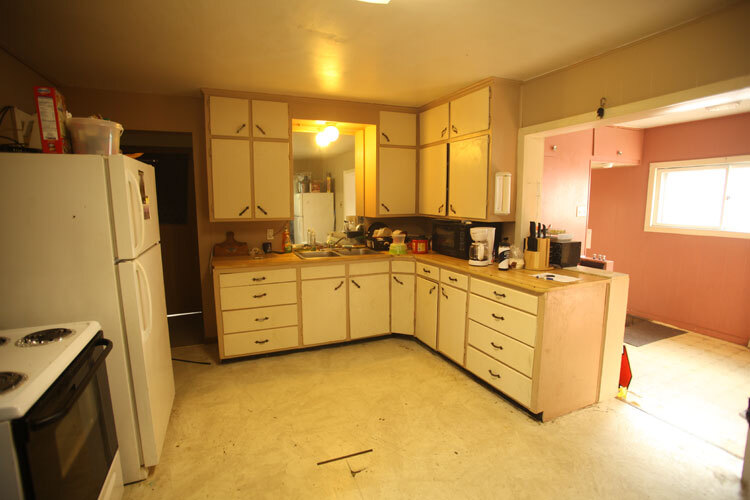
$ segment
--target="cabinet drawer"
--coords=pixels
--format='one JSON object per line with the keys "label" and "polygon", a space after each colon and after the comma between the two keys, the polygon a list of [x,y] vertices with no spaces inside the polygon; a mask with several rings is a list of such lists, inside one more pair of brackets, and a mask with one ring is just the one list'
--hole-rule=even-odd
{"label": "cabinet drawer", "polygon": [[389,272],[389,263],[386,259],[381,261],[374,261],[349,264],[349,275],[351,276],[368,274],[387,273]]}
{"label": "cabinet drawer", "polygon": [[391,262],[391,271],[395,273],[415,273],[415,261],[403,261],[395,260]]}
{"label": "cabinet drawer", "polygon": [[531,379],[513,370],[502,363],[491,358],[485,354],[469,346],[467,352],[466,368],[480,378],[528,408],[531,404],[531,397],[532,383]]}
{"label": "cabinet drawer", "polygon": [[440,279],[442,283],[448,284],[461,289],[465,291],[468,287],[468,276],[443,269],[440,269]]}
{"label": "cabinet drawer", "polygon": [[277,284],[235,287],[226,287],[220,289],[221,310],[226,310],[250,308],[284,304],[292,304],[297,302],[297,286],[295,282]]}
{"label": "cabinet drawer", "polygon": [[295,347],[299,345],[298,331],[298,326],[267,330],[263,330],[255,332],[246,332],[227,335],[223,336],[224,350],[224,356],[232,356],[257,353],[286,348]]}
{"label": "cabinet drawer", "polygon": [[529,314],[477,296],[472,294],[469,301],[469,318],[522,342],[534,347],[536,338],[537,318]]}
{"label": "cabinet drawer", "polygon": [[288,268],[286,269],[269,269],[249,272],[221,274],[219,278],[220,287],[226,287],[265,284],[296,281],[296,268]]}
{"label": "cabinet drawer", "polygon": [[308,279],[329,278],[336,277],[345,277],[345,265],[341,264],[342,265],[316,266],[305,266],[301,268],[301,277],[303,280]]}
{"label": "cabinet drawer", "polygon": [[287,305],[229,311],[222,312],[223,324],[223,333],[228,334],[237,332],[250,331],[287,326],[297,325],[298,321],[297,305]]}
{"label": "cabinet drawer", "polygon": [[534,349],[524,344],[480,324],[470,320],[468,331],[468,343],[475,348],[529,377],[532,376],[534,353]]}
{"label": "cabinet drawer", "polygon": [[497,302],[517,308],[535,315],[537,314],[538,301],[538,297],[534,295],[522,292],[500,285],[472,278],[471,281],[471,292]]}
{"label": "cabinet drawer", "polygon": [[431,265],[420,262],[416,262],[416,266],[417,274],[421,276],[435,280],[439,280],[439,268]]}

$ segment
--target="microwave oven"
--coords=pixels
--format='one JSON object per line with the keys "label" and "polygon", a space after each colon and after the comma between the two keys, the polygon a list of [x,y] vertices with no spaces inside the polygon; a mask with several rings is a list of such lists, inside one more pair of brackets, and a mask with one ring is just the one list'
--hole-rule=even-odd
{"label": "microwave oven", "polygon": [[469,249],[472,243],[470,232],[471,227],[495,227],[495,240],[492,249],[493,257],[498,244],[501,240],[501,223],[475,223],[447,222],[437,222],[433,225],[432,242],[432,251],[461,259],[469,259]]}

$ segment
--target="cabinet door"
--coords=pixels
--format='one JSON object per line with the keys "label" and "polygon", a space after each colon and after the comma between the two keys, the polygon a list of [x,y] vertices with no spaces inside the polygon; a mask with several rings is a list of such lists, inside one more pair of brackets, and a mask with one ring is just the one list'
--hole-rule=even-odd
{"label": "cabinet door", "polygon": [[438,291],[438,284],[417,276],[416,281],[415,320],[415,336],[427,345],[434,349],[436,348],[437,331]]}
{"label": "cabinet door", "polygon": [[301,281],[301,289],[303,339],[303,345],[309,345],[346,340],[346,288],[345,278]]}
{"label": "cabinet door", "polygon": [[379,196],[378,214],[383,215],[416,215],[416,150],[401,148],[381,148],[380,153],[378,176]]}
{"label": "cabinet door", "polygon": [[252,107],[253,137],[260,138],[266,138],[289,139],[289,124],[288,104],[284,102],[261,101],[253,100]]}
{"label": "cabinet door", "polygon": [[390,332],[389,274],[378,274],[366,276],[356,276],[349,279],[349,293],[350,333],[351,339],[386,334]]}
{"label": "cabinet door", "polygon": [[446,143],[420,149],[419,176],[419,213],[423,215],[446,215],[447,163],[447,145]]}
{"label": "cabinet door", "polygon": [[211,139],[211,176],[213,200],[213,218],[218,219],[248,219],[252,218],[251,200],[250,143],[246,140],[220,139]]}
{"label": "cabinet door", "polygon": [[255,202],[255,218],[259,219],[268,218],[289,218],[291,214],[291,197],[290,152],[288,142],[266,142],[254,141],[253,146],[253,178]]}
{"label": "cabinet door", "polygon": [[449,135],[448,131],[449,125],[449,105],[447,103],[420,113],[420,144],[427,144],[441,140],[448,139]]}
{"label": "cabinet door", "polygon": [[483,131],[489,129],[490,123],[490,91],[489,86],[455,100],[450,103],[450,137],[456,137],[462,135]]}
{"label": "cabinet door", "polygon": [[464,362],[465,339],[466,335],[465,327],[466,323],[466,308],[467,292],[445,285],[440,285],[440,302],[438,336],[438,350],[459,364],[463,366]]}
{"label": "cabinet door", "polygon": [[210,132],[211,135],[218,135],[244,137],[249,137],[248,115],[249,107],[249,100],[243,99],[209,96]]}
{"label": "cabinet door", "polygon": [[415,278],[414,274],[393,274],[391,280],[391,332],[412,335],[414,334],[415,310]]}
{"label": "cabinet door", "polygon": [[390,112],[380,111],[380,145],[384,144],[398,146],[416,146],[416,115],[411,113]]}
{"label": "cabinet door", "polygon": [[485,219],[487,212],[487,189],[489,137],[487,135],[451,143],[450,150],[449,211],[447,215],[464,218]]}

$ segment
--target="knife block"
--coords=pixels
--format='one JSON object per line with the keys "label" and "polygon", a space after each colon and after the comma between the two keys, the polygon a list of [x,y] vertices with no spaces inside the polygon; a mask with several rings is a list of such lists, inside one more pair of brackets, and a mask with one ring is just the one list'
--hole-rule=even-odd
{"label": "knife block", "polygon": [[525,267],[526,269],[542,271],[552,269],[549,264],[550,250],[550,238],[537,238],[537,251],[530,251],[527,249],[528,245],[528,237],[524,241],[524,253]]}

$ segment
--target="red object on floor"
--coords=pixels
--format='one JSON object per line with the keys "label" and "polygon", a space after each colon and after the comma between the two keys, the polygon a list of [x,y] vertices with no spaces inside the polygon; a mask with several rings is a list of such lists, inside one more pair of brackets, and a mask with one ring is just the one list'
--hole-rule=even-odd
{"label": "red object on floor", "polygon": [[627,389],[632,379],[632,373],[627,352],[625,344],[623,347],[623,351],[621,359],[621,369],[620,374],[619,385]]}

